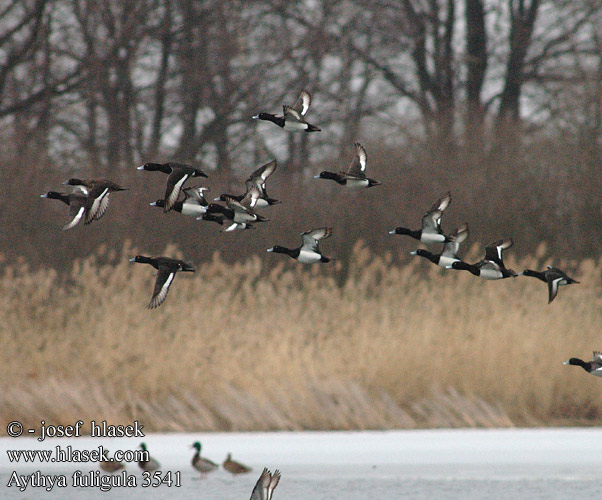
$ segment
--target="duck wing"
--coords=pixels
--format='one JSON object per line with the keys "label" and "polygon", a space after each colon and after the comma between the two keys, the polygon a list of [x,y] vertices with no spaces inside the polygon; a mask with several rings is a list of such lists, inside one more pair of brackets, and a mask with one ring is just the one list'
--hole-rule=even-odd
{"label": "duck wing", "polygon": [[311,97],[310,93],[305,90],[302,90],[297,100],[291,108],[299,113],[302,117],[305,116],[308,110],[311,103]]}
{"label": "duck wing", "polygon": [[446,194],[435,202],[429,211],[430,212],[439,211],[443,212],[448,207],[451,202],[452,198],[451,196],[451,192],[448,191]]}
{"label": "duck wing", "polygon": [[558,276],[550,273],[546,275],[548,287],[549,295],[549,299],[548,303],[551,303],[557,295],[559,285],[563,278],[562,276]]}
{"label": "duck wing", "polygon": [[190,177],[190,173],[185,169],[174,169],[168,178],[165,195],[165,204],[164,211],[166,212],[172,209],[175,203],[178,199],[183,185],[188,179]]}
{"label": "duck wing", "polygon": [[271,480],[271,476],[270,471],[266,468],[264,468],[263,471],[255,485],[251,495],[250,500],[268,500],[268,490]]}
{"label": "duck wing", "polygon": [[152,309],[161,305],[164,301],[175,276],[176,271],[171,271],[164,267],[160,266],[158,272],[152,297],[147,307],[147,308]]}
{"label": "duck wing", "polygon": [[277,160],[273,160],[260,167],[252,173],[250,175],[246,182],[247,183],[251,183],[260,186],[261,188],[265,188],[265,183],[268,177],[273,174],[276,169],[277,165]]}
{"label": "duck wing", "polygon": [[74,193],[69,196],[69,215],[71,220],[62,227],[63,230],[67,230],[72,228],[79,223],[84,215],[86,210],[87,196],[83,195],[79,193]]}
{"label": "duck wing", "polygon": [[203,192],[209,190],[209,188],[197,186],[189,187],[182,190],[185,196],[184,201],[187,201],[188,203],[192,203],[203,206],[209,205],[204,196]]}
{"label": "duck wing", "polygon": [[263,200],[267,198],[264,191],[257,185],[247,185],[247,192],[244,197],[241,201],[241,204],[248,203],[250,208],[253,209],[256,205],[258,200],[263,198]]}
{"label": "duck wing", "polygon": [[365,177],[366,162],[367,156],[366,152],[363,146],[358,143],[353,143],[356,149],[356,153],[347,171],[347,174],[357,177]]}
{"label": "duck wing", "polygon": [[469,235],[468,225],[469,224],[465,223],[449,235],[449,241],[444,243],[444,247],[441,255],[447,257],[453,258],[457,258],[457,253],[459,250],[460,243],[462,243]]}
{"label": "duck wing", "polygon": [[246,195],[239,201],[230,196],[224,196],[223,201],[227,204],[228,208],[232,209],[235,213],[254,214],[254,211],[247,207],[242,203],[249,203],[251,198]]}
{"label": "duck wing", "polygon": [[422,218],[422,226],[423,230],[426,229],[434,230],[437,232],[442,233],[441,226],[441,219],[443,212],[447,207],[451,201],[451,193],[447,192],[445,196],[437,200],[430,209],[426,212]]}
{"label": "duck wing", "polygon": [[280,479],[281,475],[279,470],[274,470],[276,471],[272,474],[268,488],[268,495],[267,500],[271,500],[273,493],[274,490],[278,484]]}
{"label": "duck wing", "polygon": [[109,206],[110,198],[109,199],[110,191],[110,186],[95,185],[89,192],[86,204],[86,211],[85,224],[89,224],[94,220],[100,219],[104,214]]}
{"label": "duck wing", "polygon": [[327,238],[332,234],[332,229],[327,227],[312,230],[302,233],[302,248],[308,250],[316,252],[318,251],[318,246],[319,240]]}
{"label": "duck wing", "polygon": [[504,266],[503,259],[503,251],[512,247],[513,241],[510,237],[505,239],[501,239],[485,247],[485,259],[491,261],[495,262],[503,267]]}
{"label": "duck wing", "polygon": [[292,121],[303,122],[303,118],[299,111],[296,110],[290,106],[284,104],[283,109],[283,114],[286,121],[287,119]]}

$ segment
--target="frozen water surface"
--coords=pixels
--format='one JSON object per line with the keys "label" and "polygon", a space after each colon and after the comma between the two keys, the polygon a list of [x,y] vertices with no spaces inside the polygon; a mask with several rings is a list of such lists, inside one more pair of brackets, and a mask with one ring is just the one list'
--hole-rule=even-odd
{"label": "frozen water surface", "polygon": [[[30,499],[53,498],[69,500],[94,498],[113,499],[191,499],[225,500],[248,499],[254,484],[264,466],[282,471],[282,479],[274,494],[274,500],[387,499],[567,499],[575,496],[598,497],[602,481],[602,428],[564,428],[560,429],[438,430],[341,432],[212,433],[184,434],[148,434],[144,439],[152,455],[162,463],[162,473],[180,471],[181,486],[142,487],[143,478],[137,464],[127,465],[127,474],[136,477],[136,488],[117,487],[105,493],[97,487],[73,487],[72,475],[77,469],[86,474],[99,469],[96,464],[56,463],[10,463],[6,450],[55,450],[56,446],[85,450],[95,449],[101,445],[111,450],[135,450],[141,440],[80,437],[69,439],[48,439],[40,444],[34,437],[0,438],[0,499]],[[194,451],[189,447],[196,439],[203,443],[203,455],[220,463],[231,450],[234,458],[254,468],[252,473],[235,477],[221,469],[203,478],[189,465]],[[13,471],[23,475],[39,472],[49,475],[64,475],[68,486],[64,488],[54,487],[51,491],[29,485],[22,493],[15,485],[8,487]]]}

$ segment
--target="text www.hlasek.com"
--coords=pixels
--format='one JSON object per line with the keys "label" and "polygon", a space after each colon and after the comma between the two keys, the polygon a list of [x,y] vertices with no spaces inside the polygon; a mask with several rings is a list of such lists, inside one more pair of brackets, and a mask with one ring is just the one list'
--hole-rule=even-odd
{"label": "text www.hlasek.com", "polygon": [[[109,461],[107,450],[100,446],[96,449],[90,450],[82,450],[74,449],[70,446],[62,447],[57,445],[54,450],[7,450],[7,455],[10,463],[31,463],[35,462],[46,463],[52,463],[75,462],[80,463]],[[114,455],[114,461],[133,462],[146,461],[149,459],[147,451],[139,450],[115,450]]]}

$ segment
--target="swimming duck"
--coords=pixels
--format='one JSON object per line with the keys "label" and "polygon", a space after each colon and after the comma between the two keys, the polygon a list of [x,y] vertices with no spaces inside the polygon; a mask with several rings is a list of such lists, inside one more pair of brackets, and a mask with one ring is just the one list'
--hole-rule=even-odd
{"label": "swimming duck", "polygon": [[247,473],[251,471],[251,468],[240,463],[236,461],[232,460],[231,453],[228,453],[227,457],[222,464],[223,468],[229,472],[236,475],[237,474]]}
{"label": "swimming duck", "polygon": [[443,197],[436,201],[429,211],[422,217],[422,229],[418,230],[412,230],[402,227],[398,227],[388,233],[393,234],[408,235],[426,244],[441,242],[446,242],[449,238],[441,231],[441,218],[444,211],[451,202],[451,193],[447,192]]}
{"label": "swimming duck", "polygon": [[274,490],[278,484],[281,476],[280,471],[276,470],[273,474],[265,467],[253,490],[250,500],[271,500]]}
{"label": "swimming duck", "polygon": [[548,265],[546,270],[541,272],[527,269],[518,274],[521,275],[534,277],[548,284],[549,298],[548,304],[552,302],[557,295],[559,286],[574,284],[578,284],[579,282],[571,278],[563,271],[557,268]]}
{"label": "swimming duck", "polygon": [[50,191],[40,196],[43,198],[57,199],[70,206],[69,213],[71,220],[62,227],[63,230],[67,230],[72,228],[80,222],[86,211],[88,196],[80,192],[74,192],[69,194],[61,193],[54,191]]}
{"label": "swimming duck", "polygon": [[454,262],[448,267],[459,270],[466,270],[470,272],[474,275],[489,280],[495,280],[518,276],[516,272],[505,267],[502,256],[503,250],[510,248],[514,244],[511,238],[499,240],[485,247],[485,258],[474,264],[469,264],[459,260]]}
{"label": "swimming duck", "polygon": [[200,457],[201,449],[201,444],[199,441],[195,441],[191,447],[196,449],[196,452],[191,461],[193,467],[204,475],[217,469],[219,465],[206,458]]}
{"label": "swimming duck", "polygon": [[[99,461],[99,466],[104,472],[114,473],[120,470],[125,468],[125,463],[118,461],[109,459],[107,460],[103,460]],[[106,453],[106,449],[101,447],[102,451]],[[108,459],[108,454],[107,457]]]}
{"label": "swimming duck", "polygon": [[209,177],[203,171],[197,168],[185,164],[170,162],[164,164],[152,163],[146,163],[138,168],[138,170],[155,171],[160,171],[169,175],[167,183],[164,201],[164,211],[166,212],[172,209],[180,194],[183,184],[191,177]]}
{"label": "swimming duck", "polygon": [[332,234],[332,229],[327,227],[307,231],[301,234],[302,238],[302,246],[292,249],[280,246],[275,246],[268,249],[267,252],[281,253],[286,254],[302,263],[311,264],[319,262],[325,263],[330,262],[331,259],[322,255],[319,249],[319,240],[327,238]]}
{"label": "swimming duck", "polygon": [[151,472],[160,468],[160,463],[149,455],[146,445],[144,442],[140,444],[140,447],[143,451],[148,453],[148,460],[139,460],[138,463],[139,466],[142,470]]}
{"label": "swimming duck", "polygon": [[278,116],[267,113],[260,113],[252,117],[256,119],[271,121],[285,130],[290,131],[297,131],[316,132],[322,130],[316,126],[310,124],[304,119],[311,103],[311,95],[306,90],[302,90],[299,97],[293,106],[283,105],[283,116]]}
{"label": "swimming duck", "polygon": [[218,198],[226,203],[227,206],[220,205],[212,202],[207,208],[207,214],[219,214],[223,215],[225,219],[232,221],[232,225],[222,231],[226,232],[233,231],[237,229],[250,229],[253,223],[260,222],[264,222],[270,220],[257,213],[252,209],[243,205],[230,196],[228,195],[222,195]]}
{"label": "swimming duck", "polygon": [[364,147],[359,143],[354,143],[356,151],[355,155],[351,163],[346,172],[339,171],[338,173],[325,171],[314,177],[320,179],[331,179],[343,186],[354,188],[369,188],[380,184],[380,182],[366,177],[365,173],[367,156]]}
{"label": "swimming duck", "polygon": [[468,236],[469,232],[467,222],[448,235],[449,241],[445,242],[441,253],[435,254],[423,249],[414,250],[411,254],[420,256],[429,260],[435,264],[444,268],[449,268],[453,262],[460,261],[460,259],[456,256],[460,245]]}
{"label": "swimming duck", "polygon": [[109,197],[111,192],[122,191],[129,189],[120,186],[112,181],[105,179],[92,179],[84,180],[76,178],[70,178],[63,184],[72,186],[76,190],[88,196],[87,200],[85,216],[85,224],[88,224],[94,220],[100,219],[105,213],[109,205],[110,199]]}
{"label": "swimming duck", "polygon": [[598,351],[594,351],[592,361],[586,362],[578,358],[571,358],[567,361],[562,364],[566,365],[573,365],[580,366],[586,371],[596,376],[602,377],[602,353]]}
{"label": "swimming duck", "polygon": [[158,272],[152,297],[147,308],[152,309],[161,305],[167,296],[170,286],[175,276],[176,272],[180,271],[187,272],[195,272],[195,268],[190,264],[183,261],[166,257],[157,257],[155,258],[139,255],[128,260],[131,262],[151,264]]}

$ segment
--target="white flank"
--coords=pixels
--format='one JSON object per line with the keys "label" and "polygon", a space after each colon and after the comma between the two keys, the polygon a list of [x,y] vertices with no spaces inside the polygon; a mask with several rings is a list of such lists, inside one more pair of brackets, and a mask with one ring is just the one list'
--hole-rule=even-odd
{"label": "white flank", "polygon": [[[445,237],[443,234],[426,232],[423,231],[421,235],[420,241],[424,243],[432,243],[443,242],[445,241]],[[390,233],[393,234],[395,233]]]}
{"label": "white flank", "polygon": [[457,262],[460,260],[457,258],[449,257],[441,255],[439,259],[438,265],[444,268],[451,268],[451,266],[453,262]]}
{"label": "white flank", "polygon": [[189,216],[201,216],[206,213],[206,207],[196,204],[184,203],[182,206],[182,214]]}
{"label": "white flank", "polygon": [[370,182],[366,179],[348,179],[345,185],[346,187],[351,188],[360,188],[367,187],[369,183]]}
{"label": "white flank", "polygon": [[302,131],[306,130],[308,127],[307,123],[297,122],[285,121],[284,130],[291,131]]}
{"label": "white flank", "polygon": [[315,252],[308,250],[304,250],[302,249],[299,254],[299,256],[297,260],[302,263],[311,264],[319,262],[321,259],[321,255]]}
{"label": "white flank", "polygon": [[485,269],[481,268],[480,275],[481,278],[488,280],[495,280],[500,279],[502,278],[502,274],[500,271],[491,269]]}

